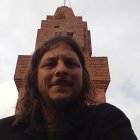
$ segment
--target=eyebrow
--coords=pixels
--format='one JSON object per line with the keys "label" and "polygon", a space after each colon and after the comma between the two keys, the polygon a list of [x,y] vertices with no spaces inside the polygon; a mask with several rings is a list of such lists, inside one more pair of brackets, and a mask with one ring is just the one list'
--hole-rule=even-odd
{"label": "eyebrow", "polygon": [[[53,60],[59,58],[56,56],[51,56],[44,58],[44,60]],[[72,56],[63,56],[61,57],[69,60],[77,60]]]}
{"label": "eyebrow", "polygon": [[49,57],[42,59],[42,63],[45,63],[47,61],[52,61],[56,60],[56,57],[52,57],[54,56],[50,57]]}
{"label": "eyebrow", "polygon": [[[73,61],[78,62],[79,61],[80,63],[79,57],[75,58],[77,57],[73,57],[73,55],[67,54],[68,55],[63,55],[61,56],[63,60],[64,59],[67,61]],[[42,61],[42,63],[44,63],[48,61],[54,61],[58,59],[59,57],[60,56],[56,56],[50,55],[51,56],[46,56]]]}
{"label": "eyebrow", "polygon": [[[79,65],[81,65],[81,63],[79,59],[78,57],[78,59],[71,56],[62,56],[62,59],[63,57],[65,62],[65,59],[67,63],[69,61],[77,63]],[[40,64],[43,65],[48,62],[53,62],[51,61],[55,62],[58,58],[56,55],[56,57],[54,56],[51,56],[44,58]]]}

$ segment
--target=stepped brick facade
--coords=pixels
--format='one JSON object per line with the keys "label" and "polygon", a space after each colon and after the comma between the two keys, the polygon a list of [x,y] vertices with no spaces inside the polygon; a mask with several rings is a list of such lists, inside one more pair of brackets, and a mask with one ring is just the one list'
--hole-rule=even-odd
{"label": "stepped brick facade", "polygon": [[[92,52],[91,48],[91,44],[90,31],[89,31],[87,26],[87,22],[83,21],[81,16],[75,16],[72,9],[66,6],[60,6],[62,7],[58,7],[54,15],[50,16],[49,17],[48,15],[46,20],[42,20],[41,24],[41,28],[39,29],[38,30],[36,41],[35,49],[39,48],[43,43],[45,41],[46,41],[52,37],[58,35],[65,35],[72,36],[79,44],[82,47],[86,61],[87,68],[89,72],[91,80],[94,85],[96,89],[97,95],[96,100],[101,103],[106,102],[105,93],[109,84],[110,80],[110,77],[108,63],[107,57],[91,57]],[[18,58],[14,78],[19,94],[19,101],[23,94],[23,78],[28,66],[31,56],[29,55],[19,55]]]}

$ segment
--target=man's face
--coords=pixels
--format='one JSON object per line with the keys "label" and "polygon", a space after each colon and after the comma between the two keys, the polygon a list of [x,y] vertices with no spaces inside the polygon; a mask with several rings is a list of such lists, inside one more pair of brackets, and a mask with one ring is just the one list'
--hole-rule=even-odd
{"label": "man's face", "polygon": [[69,103],[74,99],[78,97],[79,97],[82,87],[82,67],[79,59],[77,55],[70,47],[70,46],[65,43],[61,42],[59,42],[51,47],[43,56],[40,62],[38,69],[38,88],[43,98],[46,103],[51,100],[51,102],[57,103],[62,101],[68,103]]}

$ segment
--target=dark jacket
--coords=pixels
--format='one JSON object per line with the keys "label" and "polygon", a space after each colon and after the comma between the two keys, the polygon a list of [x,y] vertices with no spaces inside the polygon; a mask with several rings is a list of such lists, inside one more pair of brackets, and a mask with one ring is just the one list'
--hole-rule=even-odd
{"label": "dark jacket", "polygon": [[[80,111],[79,113],[75,113],[71,115],[69,115],[62,119],[56,127],[56,131],[53,136],[53,140],[137,140],[137,139],[131,127],[130,121],[129,120],[124,114],[124,113],[117,108],[109,104],[105,103],[94,107],[90,107],[85,111]],[[47,132],[43,132],[37,131],[28,125],[29,126],[23,126],[14,130],[11,126],[14,116],[12,117],[5,118],[1,120],[0,121],[0,140],[47,140]]]}

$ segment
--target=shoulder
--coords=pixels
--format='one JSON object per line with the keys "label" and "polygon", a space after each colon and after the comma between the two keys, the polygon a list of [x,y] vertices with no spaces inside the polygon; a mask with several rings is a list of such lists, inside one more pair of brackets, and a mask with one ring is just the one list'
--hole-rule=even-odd
{"label": "shoulder", "polygon": [[10,127],[11,126],[14,119],[14,116],[9,116],[11,117],[5,117],[7,118],[0,119],[0,129],[2,129],[9,126]]}
{"label": "shoulder", "polygon": [[102,122],[102,124],[107,123],[111,124],[111,122],[113,123],[118,121],[121,122],[121,121],[123,122],[127,122],[127,124],[131,126],[130,122],[128,118],[123,111],[116,107],[116,106],[106,103],[102,103],[104,104],[97,105],[93,107],[90,109],[92,113],[90,114],[95,114],[92,116],[94,116],[97,122]]}
{"label": "shoulder", "polygon": [[92,108],[105,111],[121,111],[122,112],[120,109],[113,105],[108,103],[103,103],[101,104],[97,104],[99,105],[92,106]]}
{"label": "shoulder", "polygon": [[33,138],[31,137],[27,134],[26,133],[26,126],[22,126],[22,125],[18,127],[13,127],[13,122],[15,118],[15,116],[11,116],[11,117],[4,118],[0,120],[0,139],[5,140],[14,140],[12,139],[17,140],[26,140],[24,139],[29,140],[30,138],[30,140]]}
{"label": "shoulder", "polygon": [[96,111],[95,112],[103,117],[109,116],[107,117],[111,116],[115,116],[113,115],[117,116],[115,115],[122,117],[122,116],[125,117],[126,117],[126,116],[123,111],[118,108],[115,106],[111,104],[107,103],[102,103],[104,104],[96,105],[95,108],[94,106],[92,110],[95,110],[92,112]]}
{"label": "shoulder", "polygon": [[[95,130],[97,135],[102,139],[107,138],[105,139],[110,139],[119,140],[117,139],[123,140],[121,139],[125,140],[130,138],[131,140],[135,140],[137,139],[133,131],[130,121],[123,111],[122,111],[118,108],[112,105],[107,103],[105,103],[92,107],[91,111],[92,117],[90,120],[94,122],[94,127]],[[94,117],[94,121],[93,120]]]}
{"label": "shoulder", "polygon": [[4,118],[0,120],[0,139],[6,140],[10,139],[12,130],[12,124],[14,116],[12,116],[10,117]]}

